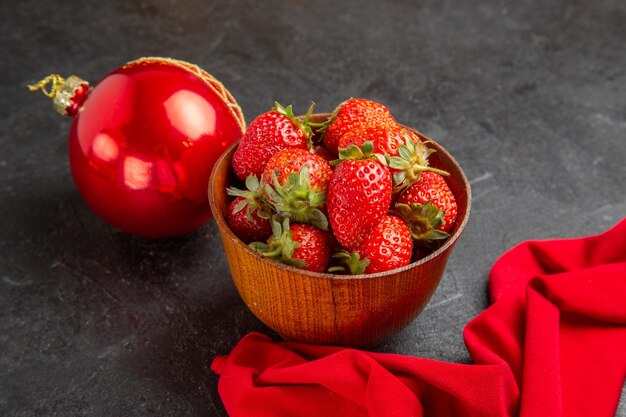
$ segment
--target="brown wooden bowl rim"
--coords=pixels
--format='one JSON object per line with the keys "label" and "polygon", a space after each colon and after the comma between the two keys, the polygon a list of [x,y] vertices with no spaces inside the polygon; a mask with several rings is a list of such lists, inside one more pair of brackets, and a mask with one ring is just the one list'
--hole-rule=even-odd
{"label": "brown wooden bowl rim", "polygon": [[[228,237],[250,254],[274,267],[298,274],[303,274],[311,277],[329,279],[371,279],[382,278],[415,268],[426,263],[442,254],[457,241],[468,223],[471,207],[471,188],[468,180],[460,165],[452,155],[441,145],[436,141],[411,127],[401,124],[401,126],[436,144],[456,168],[459,172],[467,194],[467,206],[464,217],[456,230],[442,246],[427,256],[405,266],[391,270],[372,274],[348,275],[315,272],[297,268],[273,261],[259,254],[242,241],[230,230],[223,214],[218,210],[213,191],[217,168],[223,164],[228,155],[232,153],[238,145],[239,141],[231,145],[220,157],[215,164],[210,175],[208,191],[210,207],[218,227],[224,231]],[[331,113],[315,113],[312,117],[326,118],[330,117]]]}

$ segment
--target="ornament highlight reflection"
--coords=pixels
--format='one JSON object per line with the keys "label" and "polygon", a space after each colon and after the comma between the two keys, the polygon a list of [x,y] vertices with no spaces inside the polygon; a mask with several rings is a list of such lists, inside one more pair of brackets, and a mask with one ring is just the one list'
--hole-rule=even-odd
{"label": "ornament highlight reflection", "polygon": [[186,90],[182,90],[176,92],[163,103],[170,121],[173,127],[188,137],[192,141],[199,139],[204,135],[211,135],[215,134],[215,110],[207,102],[204,98],[191,91]]}
{"label": "ornament highlight reflection", "polygon": [[114,161],[118,158],[119,154],[119,148],[117,144],[113,138],[108,134],[103,132],[98,134],[94,139],[92,147],[92,151],[94,156],[105,162],[110,162]]}
{"label": "ornament highlight reflection", "polygon": [[138,158],[131,156],[127,156],[124,161],[123,170],[123,174],[124,184],[129,188],[133,190],[141,190],[146,189],[150,185],[152,174],[152,163],[144,161]]}

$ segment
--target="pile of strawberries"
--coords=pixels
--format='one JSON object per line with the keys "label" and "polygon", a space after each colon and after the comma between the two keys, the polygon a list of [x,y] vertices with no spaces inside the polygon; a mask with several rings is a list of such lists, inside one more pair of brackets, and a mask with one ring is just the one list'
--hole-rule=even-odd
{"label": "pile of strawberries", "polygon": [[228,194],[235,197],[228,208],[227,222],[234,233],[258,252],[274,260],[309,271],[357,274],[382,272],[408,265],[413,258],[423,256],[446,240],[457,216],[456,200],[444,178],[448,173],[429,165],[428,158],[434,151],[413,132],[399,125],[384,105],[369,100],[352,98],[340,104],[325,123],[314,123],[309,120],[314,104],[302,119],[294,116],[291,106],[283,107],[277,103],[273,109],[258,116],[247,128],[233,157],[232,166],[237,177],[245,182],[245,189],[229,188]]}

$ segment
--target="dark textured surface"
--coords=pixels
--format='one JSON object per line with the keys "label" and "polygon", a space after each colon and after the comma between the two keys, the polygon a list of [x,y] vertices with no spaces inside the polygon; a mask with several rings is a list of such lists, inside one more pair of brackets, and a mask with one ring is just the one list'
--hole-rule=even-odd
{"label": "dark textured surface", "polygon": [[[243,107],[248,121],[278,100],[304,111],[312,98],[323,112],[349,96],[365,96],[387,104],[396,118],[439,140],[458,159],[472,182],[475,203],[469,225],[452,256],[443,281],[427,309],[412,325],[380,346],[378,350],[462,362],[470,361],[461,337],[464,324],[487,306],[486,286],[489,267],[504,250],[525,239],[600,233],[626,215],[626,3],[620,1],[489,2],[485,1],[305,2],[98,1],[93,2],[29,1],[1,3],[0,45],[2,52],[0,88],[0,416],[225,416],[209,366],[212,356],[228,352],[243,335],[253,330],[272,334],[249,313],[233,288],[214,223],[185,238],[153,242],[116,232],[94,216],[75,191],[67,164],[66,137],[70,122],[59,117],[41,95],[29,94],[24,86],[51,72],[74,73],[94,82],[119,65],[143,55],[169,56],[197,63],[225,83]],[[617,415],[626,416],[624,404]]]}

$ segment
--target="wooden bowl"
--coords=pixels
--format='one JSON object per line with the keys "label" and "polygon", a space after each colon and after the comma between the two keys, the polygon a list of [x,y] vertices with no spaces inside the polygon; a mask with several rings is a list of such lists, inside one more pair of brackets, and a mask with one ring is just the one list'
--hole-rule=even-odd
{"label": "wooden bowl", "polygon": [[[231,160],[237,144],[230,147],[215,164],[209,182],[209,197],[211,209],[219,229],[233,280],[241,297],[248,307],[262,322],[288,340],[319,344],[327,344],[347,346],[373,346],[408,325],[425,307],[439,284],[451,252],[468,220],[471,202],[470,186],[460,166],[445,149],[433,141],[429,146],[437,151],[429,158],[432,165],[450,172],[448,183],[457,200],[458,216],[450,237],[440,248],[428,256],[401,268],[381,273],[351,276],[309,272],[268,260],[251,249],[230,230],[225,220],[225,215],[230,199],[225,189],[237,180],[231,169]],[[316,122],[327,120],[330,114],[315,114],[311,119]],[[432,140],[412,128],[423,140]]]}

